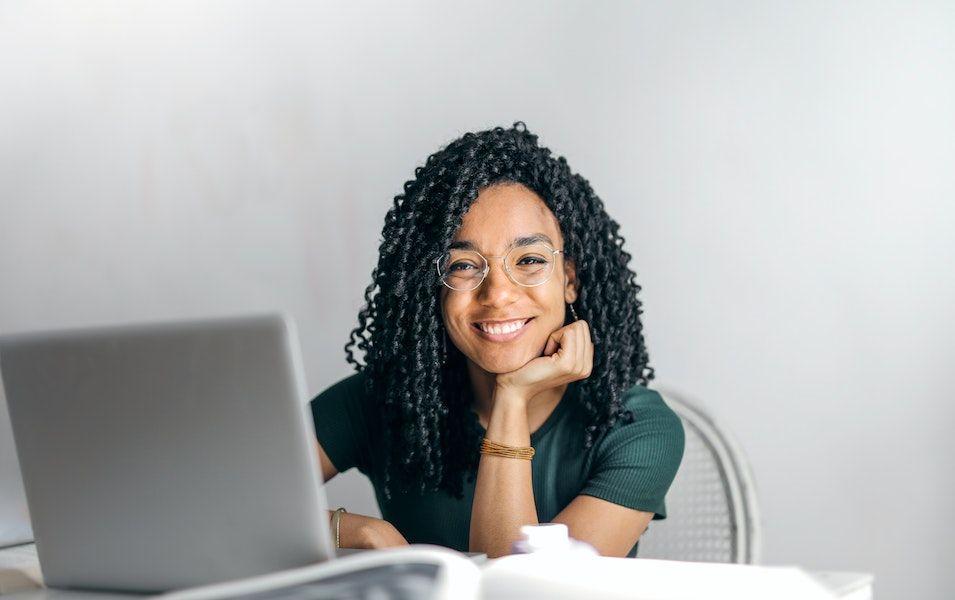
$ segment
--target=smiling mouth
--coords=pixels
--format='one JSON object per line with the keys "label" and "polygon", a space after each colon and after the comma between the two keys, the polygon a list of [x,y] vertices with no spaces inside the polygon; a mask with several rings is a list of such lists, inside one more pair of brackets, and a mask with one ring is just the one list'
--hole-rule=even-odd
{"label": "smiling mouth", "polygon": [[481,322],[473,323],[474,328],[483,334],[488,338],[497,341],[507,340],[517,336],[534,317],[526,318],[500,322]]}

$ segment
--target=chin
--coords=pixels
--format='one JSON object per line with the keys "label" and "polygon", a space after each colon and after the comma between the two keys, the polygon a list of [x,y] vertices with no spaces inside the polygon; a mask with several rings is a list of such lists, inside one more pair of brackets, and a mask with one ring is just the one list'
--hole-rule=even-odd
{"label": "chin", "polygon": [[521,353],[516,353],[510,356],[483,357],[474,361],[480,368],[489,373],[498,374],[512,372],[522,367],[530,361],[534,357],[526,357]]}
{"label": "chin", "polygon": [[526,363],[514,362],[504,362],[496,361],[492,363],[478,363],[481,368],[488,373],[497,374],[506,373],[517,370]]}

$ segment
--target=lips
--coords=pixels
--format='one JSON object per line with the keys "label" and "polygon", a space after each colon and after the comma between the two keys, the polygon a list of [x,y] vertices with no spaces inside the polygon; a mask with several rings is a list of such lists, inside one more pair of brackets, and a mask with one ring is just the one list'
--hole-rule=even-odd
{"label": "lips", "polygon": [[474,329],[484,338],[493,341],[508,341],[517,337],[522,334],[533,317],[522,318],[506,320],[482,321],[473,323]]}

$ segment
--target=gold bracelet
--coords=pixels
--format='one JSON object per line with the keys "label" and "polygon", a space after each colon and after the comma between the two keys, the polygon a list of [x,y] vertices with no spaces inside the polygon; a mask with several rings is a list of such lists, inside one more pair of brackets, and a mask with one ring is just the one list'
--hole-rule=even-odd
{"label": "gold bracelet", "polygon": [[334,530],[335,540],[335,544],[336,548],[341,548],[340,543],[340,521],[342,513],[348,512],[344,507],[338,507],[334,512],[332,516],[332,527]]}
{"label": "gold bracelet", "polygon": [[532,447],[516,447],[497,443],[484,438],[481,445],[481,454],[485,454],[510,458],[516,458],[528,460],[532,459],[536,450]]}

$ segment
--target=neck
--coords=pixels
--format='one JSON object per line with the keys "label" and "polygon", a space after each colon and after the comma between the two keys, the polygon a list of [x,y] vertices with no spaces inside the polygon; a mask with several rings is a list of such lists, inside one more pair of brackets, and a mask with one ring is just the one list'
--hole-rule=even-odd
{"label": "neck", "polygon": [[[494,395],[496,380],[496,374],[484,370],[468,359],[467,365],[471,388],[473,393],[473,402],[472,409],[477,413],[480,423],[486,428],[494,407]],[[557,405],[565,394],[568,383],[542,391],[528,400],[527,406],[529,430],[533,433],[546,419]]]}

